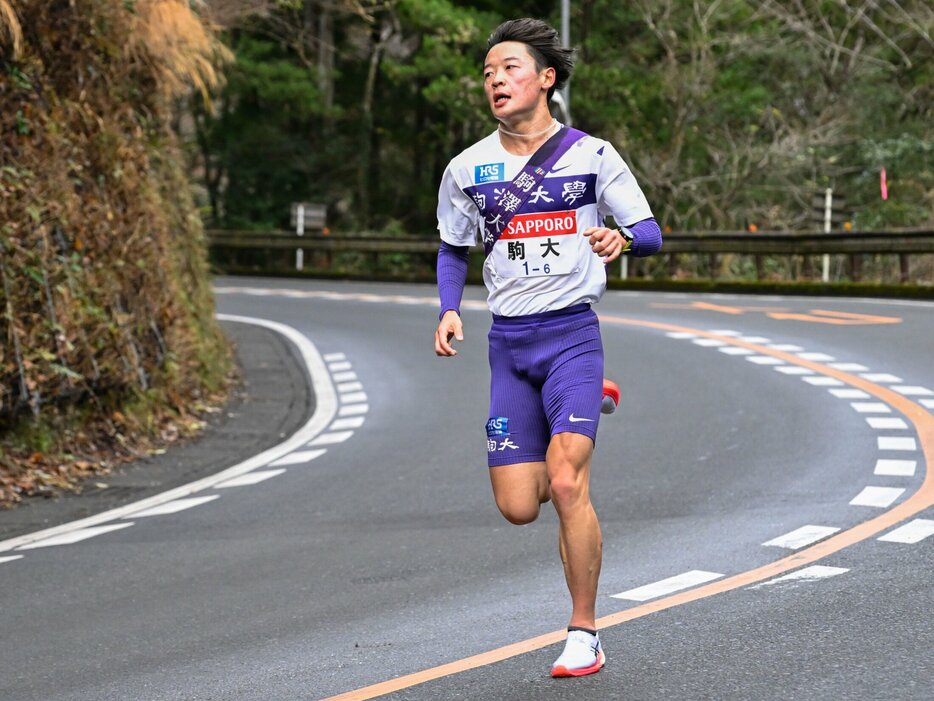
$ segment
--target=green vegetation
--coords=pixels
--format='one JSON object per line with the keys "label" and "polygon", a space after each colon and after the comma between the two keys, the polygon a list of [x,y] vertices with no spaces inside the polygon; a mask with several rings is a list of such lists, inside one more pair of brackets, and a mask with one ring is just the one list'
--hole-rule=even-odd
{"label": "green vegetation", "polygon": [[[829,185],[846,198],[847,217],[858,230],[930,224],[934,189],[934,146],[929,125],[934,121],[934,11],[925,0],[901,0],[885,3],[749,0],[573,0],[570,32],[580,60],[570,88],[574,125],[614,141],[632,165],[662,225],[676,230],[811,229],[811,197]],[[291,201],[325,201],[334,230],[352,232],[400,227],[410,235],[434,236],[436,193],[441,171],[452,155],[495,128],[481,91],[480,65],[488,33],[505,18],[542,13],[557,27],[559,3],[437,0],[365,0],[361,2],[279,0],[262,13],[234,12],[225,17],[230,45],[238,57],[227,86],[209,111],[194,104],[193,163],[203,189],[210,228],[286,229]],[[890,198],[880,199],[880,168],[887,169]]]}
{"label": "green vegetation", "polygon": [[51,485],[68,486],[77,476],[127,457],[145,454],[149,447],[199,428],[198,412],[224,391],[230,369],[229,351],[214,321],[202,225],[189,195],[188,179],[170,122],[175,99],[192,86],[205,91],[218,84],[213,62],[227,55],[185,3],[102,0],[92,3],[0,2],[0,259],[0,504]]}

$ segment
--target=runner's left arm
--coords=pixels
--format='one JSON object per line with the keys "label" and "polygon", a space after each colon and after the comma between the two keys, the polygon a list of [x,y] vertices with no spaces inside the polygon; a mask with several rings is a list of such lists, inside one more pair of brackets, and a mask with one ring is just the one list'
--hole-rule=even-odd
{"label": "runner's left arm", "polygon": [[662,244],[661,231],[653,215],[646,199],[629,167],[611,144],[606,141],[601,151],[601,160],[597,181],[597,192],[599,211],[604,214],[611,214],[622,227],[622,233],[605,227],[595,227],[584,232],[590,239],[590,243],[595,253],[604,257],[604,262],[609,263],[623,253],[638,257],[644,257],[659,252]]}

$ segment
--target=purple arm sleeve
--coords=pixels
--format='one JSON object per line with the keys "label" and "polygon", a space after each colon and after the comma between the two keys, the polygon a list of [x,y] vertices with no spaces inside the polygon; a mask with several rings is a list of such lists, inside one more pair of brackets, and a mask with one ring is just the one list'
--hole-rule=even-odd
{"label": "purple arm sleeve", "polygon": [[661,248],[662,244],[662,237],[660,227],[654,218],[648,218],[625,228],[629,231],[633,239],[629,250],[629,254],[635,257],[646,257],[658,252]]}
{"label": "purple arm sleeve", "polygon": [[440,246],[437,261],[437,281],[441,305],[439,320],[446,311],[453,310],[460,314],[460,304],[467,277],[469,246],[452,246],[443,241]]}

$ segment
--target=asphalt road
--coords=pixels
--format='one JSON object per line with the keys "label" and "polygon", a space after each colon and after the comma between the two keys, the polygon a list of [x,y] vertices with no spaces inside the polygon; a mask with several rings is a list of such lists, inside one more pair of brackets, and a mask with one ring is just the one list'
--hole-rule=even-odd
{"label": "asphalt road", "polygon": [[[934,538],[934,477],[925,477],[934,453],[934,304],[912,302],[609,292],[600,305],[608,374],[623,386],[623,405],[601,424],[591,487],[606,541],[598,607],[608,664],[600,674],[572,681],[547,677],[569,609],[556,547],[556,520],[550,507],[535,525],[510,527],[492,503],[485,461],[488,376],[482,289],[468,289],[464,341],[456,359],[435,359],[431,339],[437,316],[432,287],[235,278],[217,280],[219,312],[282,322],[314,343],[316,392],[307,440],[243,472],[264,480],[240,486],[211,485],[164,505],[161,515],[126,512],[91,527],[111,530],[70,544],[0,542],[0,698],[9,700],[206,699],[322,699],[363,688],[343,698],[455,699],[930,699],[933,678]],[[685,573],[703,573],[680,589],[643,589]],[[230,465],[252,456],[240,445],[230,454]],[[786,536],[805,526],[815,527],[793,544]],[[491,652],[481,667],[469,658]],[[365,689],[398,677],[396,685]],[[406,676],[428,670],[427,681]]]}

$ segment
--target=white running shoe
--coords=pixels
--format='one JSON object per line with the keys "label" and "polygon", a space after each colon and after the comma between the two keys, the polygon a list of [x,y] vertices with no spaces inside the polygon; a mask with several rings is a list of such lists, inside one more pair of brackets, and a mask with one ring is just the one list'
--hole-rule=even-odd
{"label": "white running shoe", "polygon": [[589,675],[599,671],[604,665],[606,660],[598,635],[592,635],[584,631],[574,630],[569,631],[564,651],[554,663],[551,670],[551,677],[573,677]]}

